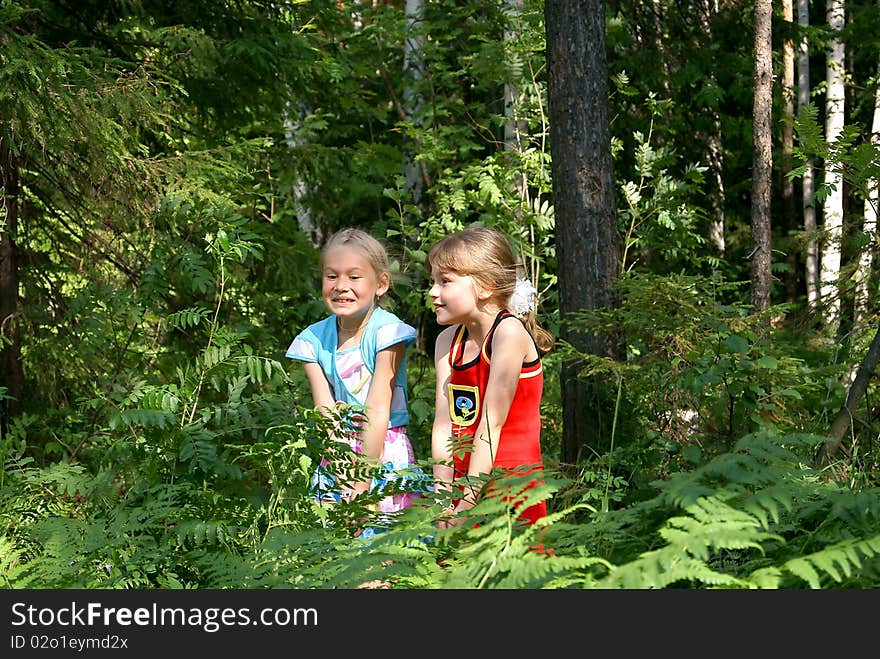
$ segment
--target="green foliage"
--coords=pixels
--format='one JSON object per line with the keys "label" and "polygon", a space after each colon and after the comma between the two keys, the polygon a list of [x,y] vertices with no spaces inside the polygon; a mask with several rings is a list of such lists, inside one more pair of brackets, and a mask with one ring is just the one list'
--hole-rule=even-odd
{"label": "green foliage", "polygon": [[617,310],[580,314],[580,322],[591,331],[606,331],[613,326],[619,328],[629,351],[625,362],[617,364],[583,356],[586,373],[620,373],[629,396],[642,412],[648,435],[667,451],[678,452],[686,445],[698,445],[705,451],[726,450],[737,437],[762,429],[777,429],[782,432],[812,429],[816,408],[833,409],[840,402],[838,389],[829,400],[825,380],[841,374],[832,357],[815,346],[799,355],[799,338],[779,331],[772,342],[765,339],[764,320],[778,309],[757,315],[749,312],[747,304],[736,302],[741,285],[710,277],[632,273],[619,281],[621,304]]}
{"label": "green foliage", "polygon": [[876,587],[880,556],[877,551],[878,493],[876,488],[856,493],[839,487],[805,465],[805,458],[823,438],[809,435],[775,435],[763,433],[741,437],[731,453],[720,455],[702,466],[654,483],[656,495],[635,505],[604,513],[595,513],[588,524],[574,526],[567,541],[612,562],[615,566],[597,579],[594,573],[585,574],[583,583],[608,588],[831,588]]}
{"label": "green foliage", "polygon": [[[315,456],[309,452],[318,419],[305,414],[300,423],[277,429],[274,440],[250,447],[237,460],[267,474],[265,496],[255,499],[228,497],[186,483],[122,491],[114,479],[87,476],[81,468],[7,469],[2,495],[4,532],[0,536],[0,565],[6,587],[163,588],[355,588],[374,581],[393,588],[827,588],[878,587],[880,498],[875,487],[854,493],[833,484],[805,465],[804,456],[823,438],[805,435],[756,435],[743,437],[734,449],[700,467],[654,483],[654,495],[636,504],[603,512],[582,503],[556,512],[531,527],[519,528],[500,496],[485,498],[471,512],[469,524],[438,532],[433,526],[438,504],[409,508],[388,530],[368,541],[358,540],[341,520],[363,513],[353,509],[325,524],[307,490]],[[527,504],[558,491],[565,481],[549,479],[546,486],[524,490],[522,481],[497,482],[508,493]],[[571,522],[586,511],[590,523]]]}
{"label": "green foliage", "polygon": [[[790,174],[791,178],[802,177],[810,162],[827,162],[830,170],[840,175],[852,188],[852,192],[863,201],[868,195],[868,190],[872,181],[880,177],[880,149],[856,126],[847,124],[834,140],[826,141],[823,130],[819,123],[818,109],[811,103],[800,108],[793,127],[799,139],[793,153],[799,164]],[[816,189],[816,201],[821,204],[831,191],[828,183],[821,181]]]}
{"label": "green foliage", "polygon": [[[704,268],[716,268],[720,262],[717,257],[706,253],[705,245],[706,241],[701,232],[706,219],[706,212],[697,205],[707,167],[696,164],[687,165],[676,179],[669,170],[677,164],[677,155],[672,147],[653,145],[654,122],[660,120],[665,112],[670,111],[670,103],[660,103],[651,93],[644,103],[650,111],[650,124],[647,134],[637,131],[633,134],[633,178],[625,178],[618,183],[623,204],[619,212],[622,240],[622,269],[628,271],[638,267],[652,272],[699,271]],[[623,149],[623,144],[618,144],[617,149]]]}
{"label": "green foliage", "polygon": [[[375,496],[336,506],[318,505],[310,495],[311,476],[322,457],[370,471],[326,439],[329,421],[312,409],[305,375],[283,361],[283,350],[298,330],[326,313],[317,290],[320,237],[345,224],[365,227],[389,245],[395,285],[386,303],[420,329],[409,363],[411,440],[427,473],[433,410],[432,333],[437,331],[425,297],[424,254],[438,236],[473,223],[497,227],[511,237],[524,270],[539,287],[541,323],[555,331],[558,288],[548,139],[543,2],[427,2],[421,77],[403,72],[402,46],[408,23],[398,3],[360,3],[357,16],[347,3],[110,4],[42,2],[0,2],[0,135],[21,182],[17,236],[22,359],[27,380],[24,412],[0,428],[0,582],[4,588],[355,588],[365,584],[404,588],[873,588],[879,586],[877,460],[874,442],[854,442],[846,484],[807,466],[845,395],[858,336],[847,352],[812,330],[776,324],[790,304],[751,314],[745,289],[750,169],[750,54],[737,8],[723,8],[710,28],[665,2],[657,24],[646,3],[618,3],[608,25],[615,165],[623,256],[619,309],[585,314],[578,320],[587,331],[618,330],[628,352],[622,362],[581,355],[584,375],[605,377],[620,395],[607,406],[614,417],[612,451],[587,456],[569,480],[556,476],[562,413],[559,372],[566,345],[546,357],[543,431],[547,484],[529,489],[515,479],[503,485],[514,498],[550,497],[550,517],[522,529],[502,499],[485,497],[462,525],[439,532],[434,523],[444,502],[427,498],[390,523],[371,509]],[[796,121],[797,157],[833,161],[856,196],[878,175],[877,150],[851,125],[833,145],[823,142],[819,109],[808,104]],[[708,177],[705,139],[717,130],[723,135],[728,255],[710,254],[704,239],[708,199],[719,181]],[[505,145],[504,83],[515,91],[516,137]],[[846,37],[873,34],[872,13],[860,6]],[[424,186],[418,199],[405,175],[405,153],[417,163]],[[866,421],[852,436],[873,436],[877,414],[866,405]],[[368,540],[355,535],[366,522],[385,531]],[[5,203],[0,226],[10,228]]]}

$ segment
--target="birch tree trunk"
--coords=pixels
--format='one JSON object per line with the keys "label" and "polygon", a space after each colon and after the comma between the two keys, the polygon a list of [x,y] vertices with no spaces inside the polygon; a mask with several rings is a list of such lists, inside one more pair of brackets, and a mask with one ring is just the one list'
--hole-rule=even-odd
{"label": "birch tree trunk", "polygon": [[[504,86],[504,100],[505,122],[504,142],[505,150],[519,151],[521,136],[525,130],[524,123],[518,118],[518,107],[520,91],[519,86],[508,78]],[[517,36],[516,32],[510,25],[517,20],[523,6],[523,0],[505,0],[506,14],[504,37],[505,44],[508,45],[515,40]]]}
{"label": "birch tree trunk", "polygon": [[[423,106],[423,97],[417,92],[424,75],[424,43],[423,28],[425,7],[424,0],[406,0],[405,12],[407,29],[404,44],[404,56],[403,60],[404,78],[403,104],[407,124],[414,126]],[[420,203],[424,190],[424,182],[419,165],[415,162],[415,153],[410,148],[404,155],[404,172],[407,189],[415,204]]]}
{"label": "birch tree trunk", "polygon": [[[823,204],[823,237],[820,261],[820,293],[823,321],[828,329],[834,331],[840,319],[839,279],[841,262],[841,245],[843,225],[843,178],[838,165],[825,162],[824,181],[830,190]],[[844,95],[845,49],[839,32],[844,26],[844,0],[827,0],[827,22],[833,34],[826,57],[826,107],[825,138],[829,143],[838,139],[843,129],[845,104]]]}
{"label": "birch tree trunk", "polygon": [[[806,236],[805,253],[805,283],[808,308],[813,312],[818,311],[819,286],[819,258],[815,201],[815,171],[811,158],[807,163],[802,179],[802,203],[804,232]],[[799,110],[810,102],[810,70],[808,37],[804,34],[798,44],[798,63],[797,67],[798,87],[797,97]],[[809,27],[809,0],[797,0],[798,24],[803,31]]]}
{"label": "birch tree trunk", "polygon": [[[520,97],[521,91],[518,84],[512,79],[510,74],[516,67],[508,66],[508,76],[504,86],[504,109],[505,115],[504,138],[504,150],[518,154],[522,148],[522,137],[526,131],[526,126],[520,115]],[[512,64],[513,45],[518,37],[518,31],[514,26],[522,25],[520,19],[523,6],[523,0],[505,0],[505,18],[504,39],[508,62]],[[527,183],[524,168],[518,166],[514,176],[517,199],[525,201],[528,194]],[[517,216],[522,216],[521,206],[516,210]]]}
{"label": "birch tree trunk", "polygon": [[[795,65],[794,42],[790,36],[786,36],[782,44],[782,92],[783,104],[781,158],[780,168],[781,180],[782,214],[781,224],[787,236],[797,228],[797,221],[795,211],[794,186],[793,181],[788,175],[792,168],[793,154],[793,130],[795,83]],[[797,288],[797,264],[796,251],[790,246],[785,255],[788,268],[784,276],[787,301],[794,303],[799,296]],[[787,24],[787,28],[791,29],[794,23],[793,0],[782,0],[783,19]]]}
{"label": "birch tree trunk", "polygon": [[[706,160],[713,183],[708,192],[708,198],[710,209],[710,215],[708,229],[708,238],[719,256],[723,256],[726,250],[725,231],[725,191],[723,177],[723,156],[721,118],[716,108],[713,106],[706,109],[711,114],[713,130],[706,135]],[[717,0],[701,0],[698,9],[701,25],[710,42],[712,39],[712,19],[718,12]],[[714,75],[710,75],[712,82],[715,83]]]}
{"label": "birch tree trunk", "polygon": [[772,180],[771,122],[772,102],[772,0],[758,0],[755,4],[755,35],[754,58],[755,64],[753,118],[753,171],[751,220],[752,230],[751,273],[751,301],[755,311],[764,311],[770,306],[772,281],[771,260],[771,212],[770,208]]}
{"label": "birch tree trunk", "polygon": [[[316,221],[310,208],[305,200],[311,191],[311,187],[306,179],[302,176],[297,176],[291,187],[291,199],[299,229],[308,237],[311,244],[316,247],[322,244],[324,235],[321,224]],[[305,145],[298,135],[299,123],[292,116],[306,116],[308,110],[304,108],[287,109],[287,115],[284,119],[285,142],[287,147],[294,150]]]}
{"label": "birch tree trunk", "polygon": [[[871,302],[869,286],[871,275],[874,255],[878,248],[877,220],[878,208],[878,178],[872,178],[867,183],[867,193],[864,205],[864,217],[862,231],[868,238],[867,244],[862,248],[856,274],[854,313],[855,321],[859,322],[867,318],[869,306]],[[880,83],[875,92],[875,101],[871,133],[871,143],[880,150]]]}

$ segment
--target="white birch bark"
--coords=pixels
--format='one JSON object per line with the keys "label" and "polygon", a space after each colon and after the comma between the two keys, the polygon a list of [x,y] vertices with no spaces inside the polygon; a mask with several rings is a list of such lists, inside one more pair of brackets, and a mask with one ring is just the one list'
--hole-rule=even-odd
{"label": "white birch bark", "polygon": [[[315,221],[312,211],[304,200],[313,188],[303,176],[297,176],[291,187],[291,201],[299,228],[309,239],[313,246],[318,247],[323,241],[323,237],[319,222]],[[306,144],[299,136],[300,119],[308,115],[310,110],[305,104],[301,103],[293,107],[288,104],[284,111],[283,120],[285,143],[289,149],[296,149]],[[296,30],[297,26],[292,24],[291,29]]]}
{"label": "white birch bark", "polygon": [[[304,200],[312,189],[305,178],[298,176],[291,187],[291,200],[298,226],[302,232],[308,236],[312,245],[318,247],[323,241],[323,236],[319,224],[314,218],[311,210]],[[288,148],[295,149],[302,147],[304,143],[298,136],[299,121],[294,120],[293,116],[305,116],[305,111],[301,109],[288,110],[284,120],[285,142]]]}
{"label": "white birch bark", "polygon": [[[795,83],[795,52],[793,39],[786,35],[782,44],[782,93],[783,101],[782,116],[781,173],[782,219],[781,225],[787,231],[794,228],[797,224],[793,182],[789,175],[792,169],[793,155],[793,130]],[[789,248],[786,257],[786,262],[791,268],[785,275],[787,297],[790,301],[798,298],[795,281],[796,269],[795,250]],[[793,0],[783,0],[783,19],[790,27],[793,23]]]}
{"label": "white birch bark", "polygon": [[[520,91],[519,86],[509,79],[504,86],[504,96],[505,124],[504,145],[506,150],[519,150],[522,135],[524,131],[524,123],[519,118],[518,110]],[[505,44],[509,44],[517,38],[517,34],[511,26],[517,20],[523,6],[523,0],[504,0],[506,10],[506,17],[504,35]]]}
{"label": "white birch bark", "polygon": [[[838,323],[840,314],[839,277],[841,262],[841,244],[843,224],[843,178],[838,165],[826,162],[824,170],[824,183],[830,189],[823,205],[823,238],[820,261],[820,292],[823,320],[827,327],[834,327]],[[845,99],[844,94],[845,53],[844,44],[839,33],[844,26],[844,0],[827,0],[827,23],[834,34],[829,45],[826,57],[826,107],[825,138],[830,143],[839,138],[844,126]]]}
{"label": "white birch bark", "polygon": [[[854,313],[856,322],[866,319],[870,301],[869,283],[874,255],[878,245],[877,223],[878,203],[878,180],[875,178],[868,181],[868,193],[865,200],[864,209],[863,232],[869,237],[869,241],[862,249],[856,275],[855,306]],[[880,83],[875,92],[875,102],[871,133],[871,143],[880,150]]]}
{"label": "white birch bark", "polygon": [[[815,173],[813,160],[809,160],[802,178],[802,203],[804,230],[807,237],[805,248],[805,273],[807,304],[814,313],[818,308],[818,284],[819,280],[818,265],[819,260],[818,243],[816,236],[817,225],[815,203]],[[798,89],[797,99],[799,110],[810,102],[810,68],[807,36],[803,36],[798,45],[798,58],[797,67]],[[798,23],[802,29],[809,27],[809,0],[797,0]]]}
{"label": "white birch bark", "polygon": [[[725,231],[725,191],[723,177],[723,157],[721,120],[716,108],[712,107],[706,110],[711,113],[713,127],[706,137],[706,148],[705,155],[713,183],[709,192],[708,197],[710,208],[710,216],[708,226],[708,235],[710,243],[715,247],[717,254],[723,256],[726,250]],[[711,41],[712,23],[712,17],[718,13],[718,5],[716,0],[700,0],[699,13],[701,26]],[[711,75],[712,82],[715,83],[715,76]]]}
{"label": "white birch bark", "polygon": [[[407,123],[412,126],[416,122],[421,110],[423,99],[417,90],[424,76],[424,39],[423,30],[425,6],[423,0],[406,0],[405,10],[406,20],[406,34],[404,42],[404,54],[403,58],[404,76],[403,105]],[[404,153],[404,172],[407,189],[414,203],[418,204],[424,192],[424,183],[419,164],[415,160],[415,154],[411,146],[414,142],[410,141],[410,148]]]}

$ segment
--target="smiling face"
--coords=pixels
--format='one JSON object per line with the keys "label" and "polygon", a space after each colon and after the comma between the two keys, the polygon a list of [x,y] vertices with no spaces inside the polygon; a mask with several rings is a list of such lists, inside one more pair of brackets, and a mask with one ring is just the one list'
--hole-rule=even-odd
{"label": "smiling face", "polygon": [[327,308],[339,318],[340,326],[357,326],[371,309],[376,299],[387,291],[390,283],[388,273],[378,273],[369,260],[358,248],[342,245],[328,250],[323,256],[322,283],[322,295]]}
{"label": "smiling face", "polygon": [[471,276],[467,275],[460,275],[450,271],[443,270],[435,266],[431,270],[432,285],[428,293],[434,307],[437,322],[442,325],[449,325],[463,322],[479,311],[480,296],[479,288]]}
{"label": "smiling face", "polygon": [[505,306],[514,290],[516,277],[516,266],[513,253],[505,237],[495,230],[482,227],[472,227],[443,237],[429,250],[426,261],[430,271],[433,283],[428,294],[434,306],[438,324],[461,324],[476,319],[482,314],[494,314]]}

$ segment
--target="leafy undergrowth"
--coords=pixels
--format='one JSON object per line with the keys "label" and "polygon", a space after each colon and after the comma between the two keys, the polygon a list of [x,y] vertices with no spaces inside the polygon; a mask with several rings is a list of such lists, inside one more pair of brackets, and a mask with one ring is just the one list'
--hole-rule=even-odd
{"label": "leafy undergrowth", "polygon": [[[260,496],[239,496],[186,480],[129,487],[122,493],[113,470],[91,473],[75,462],[36,468],[22,454],[6,453],[0,499],[0,574],[5,588],[220,588],[224,589],[381,587],[408,589],[549,588],[692,588],[874,588],[880,586],[880,496],[876,487],[854,493],[813,469],[804,458],[823,438],[806,435],[752,435],[741,438],[734,449],[700,466],[651,484],[651,495],[618,509],[600,513],[585,500],[555,511],[530,528],[519,527],[502,497],[486,498],[474,509],[468,523],[439,532],[434,523],[440,506],[427,497],[371,538],[354,537],[369,511],[361,505],[323,509],[308,496],[308,477],[314,463],[305,427],[287,427],[276,439],[246,449],[252,469],[268,475]],[[559,492],[568,482],[548,477],[546,485],[526,490],[511,477],[500,482],[527,502]]]}

